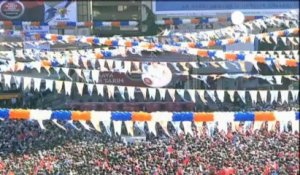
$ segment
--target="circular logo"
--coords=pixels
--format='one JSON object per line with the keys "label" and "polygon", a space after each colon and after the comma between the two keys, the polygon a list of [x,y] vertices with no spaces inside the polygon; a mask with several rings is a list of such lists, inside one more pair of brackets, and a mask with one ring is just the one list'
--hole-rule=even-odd
{"label": "circular logo", "polygon": [[172,73],[168,66],[163,64],[151,63],[153,64],[143,64],[143,68],[142,79],[145,85],[152,87],[162,87],[166,86],[171,82],[172,78]]}
{"label": "circular logo", "polygon": [[18,1],[2,1],[0,4],[0,14],[4,17],[8,19],[17,19],[21,17],[24,13],[25,12],[25,8],[22,2]]}

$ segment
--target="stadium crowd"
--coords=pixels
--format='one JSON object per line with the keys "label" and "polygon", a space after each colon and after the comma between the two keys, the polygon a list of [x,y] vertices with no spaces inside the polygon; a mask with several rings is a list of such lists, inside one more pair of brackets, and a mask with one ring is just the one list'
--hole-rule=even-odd
{"label": "stadium crowd", "polygon": [[170,127],[170,136],[164,134],[162,128],[158,127],[158,137],[148,133],[146,128],[146,141],[131,143],[125,143],[120,136],[110,136],[105,132],[100,133],[96,131],[79,128],[80,131],[71,127],[67,127],[66,132],[49,121],[43,121],[47,130],[42,130],[35,121],[0,121],[0,173],[8,175],[43,174],[76,174],[80,175],[89,174],[171,174],[182,175],[186,174],[209,175],[224,175],[237,174],[242,175],[249,174],[256,175],[260,174],[267,175],[295,175],[299,174],[299,132],[293,132],[291,124],[281,133],[278,124],[273,131],[268,131],[267,126],[262,126],[260,130],[242,130],[234,131],[229,128],[227,132],[215,129],[211,137],[206,134],[207,127],[203,127],[203,132],[199,132],[194,128],[194,136],[181,134],[177,136],[174,132],[174,128]]}

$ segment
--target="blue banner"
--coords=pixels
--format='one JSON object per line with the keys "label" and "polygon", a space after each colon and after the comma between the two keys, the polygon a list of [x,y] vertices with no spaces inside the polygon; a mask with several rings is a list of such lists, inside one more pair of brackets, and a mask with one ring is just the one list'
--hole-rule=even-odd
{"label": "blue banner", "polygon": [[[255,15],[260,12],[260,13],[269,13],[267,12],[273,13],[285,11],[288,9],[299,9],[299,2],[294,0],[290,0],[286,1],[283,0],[279,1],[274,0],[270,1],[264,0],[266,1],[237,1],[229,0],[217,1],[213,0],[207,1],[209,0],[186,1],[166,0],[157,0],[153,2],[153,9],[154,13],[159,14],[194,13],[201,13],[205,14],[214,13],[231,12],[237,10],[239,10],[247,14],[247,13]],[[266,10],[268,11],[261,11]]]}

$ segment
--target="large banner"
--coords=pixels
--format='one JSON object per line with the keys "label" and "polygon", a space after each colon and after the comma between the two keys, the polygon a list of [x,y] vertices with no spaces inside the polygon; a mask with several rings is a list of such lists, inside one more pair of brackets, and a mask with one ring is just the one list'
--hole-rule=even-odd
{"label": "large banner", "polygon": [[49,1],[39,0],[31,1],[9,0],[10,1],[4,0],[0,0],[0,20],[5,21],[3,20],[14,21],[39,21],[45,23],[67,22],[68,21],[77,22],[77,5],[76,1]]}
{"label": "large banner", "polygon": [[238,10],[242,11],[246,15],[252,16],[259,15],[270,15],[286,11],[289,9],[294,9],[299,10],[299,0],[261,0],[221,0],[199,0],[195,1],[189,0],[184,1],[174,0],[154,0],[152,5],[154,14],[170,15],[175,14],[179,15],[179,14],[188,16],[193,15],[214,15],[228,13]]}

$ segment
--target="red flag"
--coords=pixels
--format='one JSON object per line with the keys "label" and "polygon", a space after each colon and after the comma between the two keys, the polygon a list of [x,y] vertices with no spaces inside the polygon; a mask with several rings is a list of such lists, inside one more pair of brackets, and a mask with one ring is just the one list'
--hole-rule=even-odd
{"label": "red flag", "polygon": [[190,160],[189,157],[186,157],[183,161],[184,165],[187,166]]}
{"label": "red flag", "polygon": [[169,154],[173,153],[174,150],[173,150],[172,146],[168,146],[167,149],[168,153],[171,153]]}

